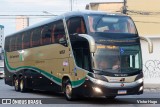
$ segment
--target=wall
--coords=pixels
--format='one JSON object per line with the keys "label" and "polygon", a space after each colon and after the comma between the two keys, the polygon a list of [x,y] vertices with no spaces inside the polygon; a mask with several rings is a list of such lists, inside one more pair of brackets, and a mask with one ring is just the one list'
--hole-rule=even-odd
{"label": "wall", "polygon": [[85,8],[87,9],[94,10],[106,11],[109,12],[115,12],[113,13],[118,12],[120,13],[122,10],[123,6],[123,2],[101,2],[103,3],[99,2],[100,3],[96,2],[98,3],[91,3],[86,6],[90,6]]}
{"label": "wall", "polygon": [[160,0],[127,0],[127,14],[132,17],[135,22],[136,25],[140,35],[148,35],[153,36],[158,35],[156,36],[160,35],[160,29],[159,31],[160,25]]}
{"label": "wall", "polygon": [[148,46],[147,42],[143,41],[141,41],[142,45],[141,43],[142,51],[143,65],[144,79],[144,83],[160,84],[160,37],[151,37],[151,39],[153,43],[153,53],[151,54],[149,54],[148,50]]}

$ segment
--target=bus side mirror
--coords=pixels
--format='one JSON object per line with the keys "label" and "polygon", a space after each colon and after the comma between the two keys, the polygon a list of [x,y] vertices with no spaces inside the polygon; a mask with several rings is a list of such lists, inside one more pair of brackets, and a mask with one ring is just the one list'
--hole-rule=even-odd
{"label": "bus side mirror", "polygon": [[61,38],[60,40],[59,38],[59,43],[65,46],[68,46],[67,40],[65,38]]}
{"label": "bus side mirror", "polygon": [[151,40],[152,39],[150,39],[146,37],[140,36],[140,39],[146,41],[148,43],[148,47],[149,53],[153,53],[153,44]]}
{"label": "bus side mirror", "polygon": [[94,38],[92,36],[85,34],[78,34],[78,36],[82,37],[88,40],[89,44],[90,50],[91,53],[95,53],[96,49],[96,46]]}

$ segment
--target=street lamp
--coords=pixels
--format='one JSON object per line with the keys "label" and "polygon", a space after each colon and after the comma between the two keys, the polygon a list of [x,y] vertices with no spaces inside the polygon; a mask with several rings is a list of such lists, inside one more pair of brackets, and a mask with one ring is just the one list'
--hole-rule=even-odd
{"label": "street lamp", "polygon": [[52,15],[53,16],[58,16],[54,14],[47,11],[42,11],[43,13]]}

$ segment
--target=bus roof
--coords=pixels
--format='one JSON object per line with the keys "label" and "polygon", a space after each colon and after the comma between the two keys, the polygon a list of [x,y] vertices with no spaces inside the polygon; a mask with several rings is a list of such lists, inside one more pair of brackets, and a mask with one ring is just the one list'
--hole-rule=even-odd
{"label": "bus roof", "polygon": [[32,25],[23,29],[19,31],[14,33],[7,36],[5,37],[7,37],[17,34],[22,33],[26,31],[30,30],[34,28],[39,27],[43,25],[48,24],[54,21],[62,19],[65,17],[66,19],[66,17],[77,16],[75,15],[79,16],[77,15],[82,16],[89,14],[87,15],[92,14],[97,14],[102,15],[106,14],[104,15],[115,16],[128,16],[123,14],[117,13],[109,13],[102,11],[95,11],[89,10],[85,10],[83,11],[74,11],[65,13],[61,15],[55,16],[54,17],[49,19],[45,21],[43,21],[39,23]]}

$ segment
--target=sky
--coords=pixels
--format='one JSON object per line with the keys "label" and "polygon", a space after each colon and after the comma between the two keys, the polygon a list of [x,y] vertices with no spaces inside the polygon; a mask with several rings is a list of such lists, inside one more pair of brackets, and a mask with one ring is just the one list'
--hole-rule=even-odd
{"label": "sky", "polygon": [[[54,14],[59,15],[63,13],[65,13],[71,11],[71,3],[70,5],[71,0],[0,0],[0,25],[3,25],[4,27],[4,34],[5,36],[10,34],[16,32],[16,25],[15,23],[16,21],[14,16],[2,16],[5,15],[49,15]],[[73,6],[72,10],[74,11],[79,10],[84,10],[86,5],[87,4],[91,2],[115,2],[124,1],[122,0],[72,0],[73,2]],[[29,17],[30,19],[30,25],[32,25],[36,23],[40,22],[49,18],[51,18],[51,16],[47,17],[43,17],[39,16],[41,17]],[[44,13],[43,11],[47,11],[49,13]],[[54,17],[53,15],[52,17]]]}

